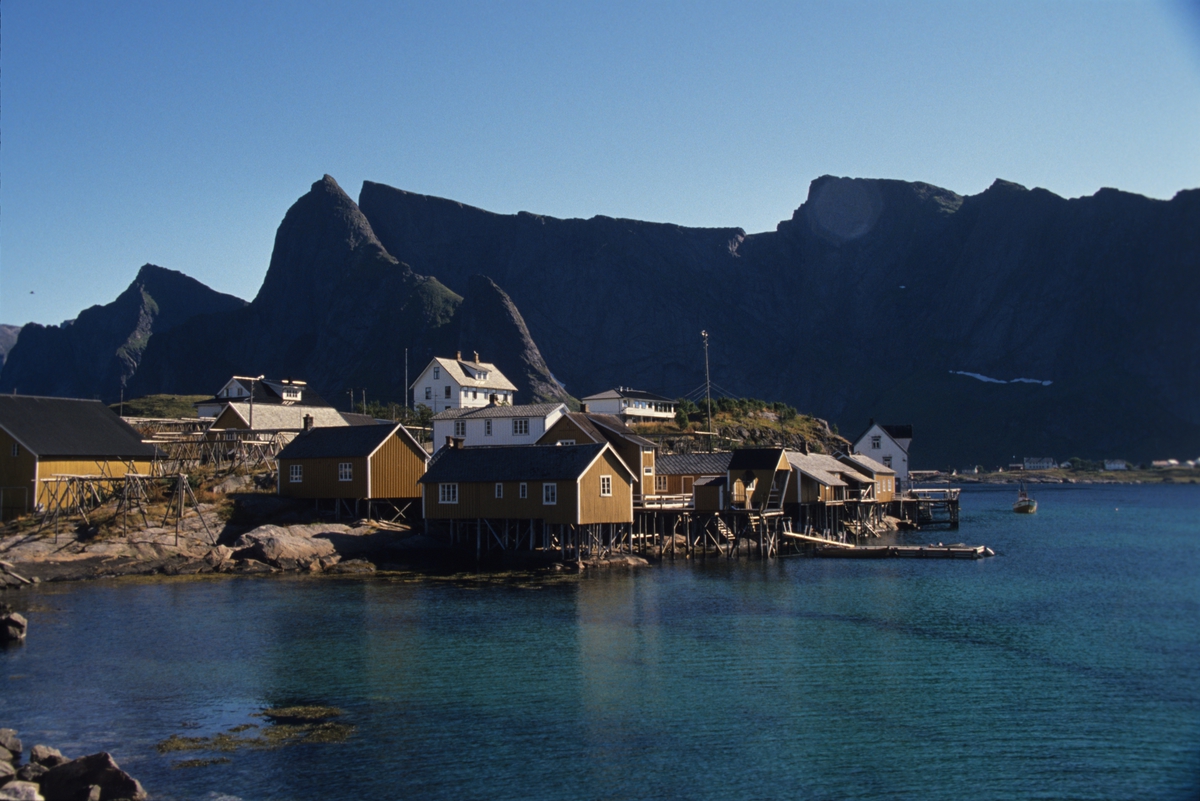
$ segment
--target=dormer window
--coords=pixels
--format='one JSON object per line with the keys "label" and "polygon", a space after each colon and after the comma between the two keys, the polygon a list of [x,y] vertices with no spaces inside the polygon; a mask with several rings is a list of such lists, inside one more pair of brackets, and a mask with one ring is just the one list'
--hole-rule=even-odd
{"label": "dormer window", "polygon": [[488,380],[488,373],[485,371],[480,371],[476,373],[476,378],[480,380]]}
{"label": "dormer window", "polygon": [[301,398],[301,394],[299,390],[293,389],[285,389],[283,392],[283,396],[284,400],[288,400],[299,401]]}

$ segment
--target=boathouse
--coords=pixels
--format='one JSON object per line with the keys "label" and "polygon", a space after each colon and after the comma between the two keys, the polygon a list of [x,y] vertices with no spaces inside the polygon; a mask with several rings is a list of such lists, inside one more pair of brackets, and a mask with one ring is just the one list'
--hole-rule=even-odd
{"label": "boathouse", "polygon": [[100,401],[12,395],[0,395],[0,516],[6,519],[45,507],[54,493],[54,476],[122,477],[129,472],[149,476],[158,451],[153,446],[143,443],[139,434]]}
{"label": "boathouse", "polygon": [[761,510],[782,508],[783,499],[791,480],[792,469],[784,448],[747,448],[732,451],[727,469],[728,499],[733,509]]}
{"label": "boathouse", "polygon": [[398,509],[403,510],[403,502],[412,502],[421,496],[419,481],[425,473],[429,455],[402,424],[309,429],[300,434],[278,453],[278,494],[285,497],[334,500],[339,511],[346,501],[354,501],[356,515],[358,501],[366,501],[369,511],[375,501],[395,502]]}
{"label": "boathouse", "polygon": [[874,499],[881,503],[890,503],[895,497],[895,471],[876,461],[867,456],[860,454],[848,454],[840,457],[839,461],[873,480],[874,484]]}

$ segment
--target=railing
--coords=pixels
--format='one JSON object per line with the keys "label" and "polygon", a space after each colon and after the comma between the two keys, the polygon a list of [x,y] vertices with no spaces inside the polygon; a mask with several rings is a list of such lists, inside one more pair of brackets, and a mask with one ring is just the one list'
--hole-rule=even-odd
{"label": "railing", "polygon": [[694,508],[694,496],[690,494],[679,494],[675,495],[661,494],[643,496],[639,495],[634,495],[634,507],[642,509],[689,509]]}

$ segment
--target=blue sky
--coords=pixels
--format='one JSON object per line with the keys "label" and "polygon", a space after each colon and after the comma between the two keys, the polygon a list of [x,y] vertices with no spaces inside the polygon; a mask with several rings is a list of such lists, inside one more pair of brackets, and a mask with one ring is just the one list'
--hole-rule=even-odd
{"label": "blue sky", "polygon": [[770,230],[804,201],[810,180],[824,174],[922,180],[968,195],[983,191],[997,176],[1074,198],[1108,185],[1162,199],[1200,184],[1200,15],[1192,2],[937,3],[864,2],[508,3],[289,2],[111,3],[7,0],[0,25],[0,323],[56,323],[117,295],[146,261],[183,271],[219,290],[252,299],[266,271],[276,228],[289,206],[327,172],[355,199],[364,178],[505,213],[525,210],[561,217],[617,216],[694,225]]}

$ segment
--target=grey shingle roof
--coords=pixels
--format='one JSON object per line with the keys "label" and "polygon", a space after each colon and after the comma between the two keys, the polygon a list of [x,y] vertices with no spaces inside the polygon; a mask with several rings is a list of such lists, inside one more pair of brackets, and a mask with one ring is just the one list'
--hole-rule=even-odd
{"label": "grey shingle roof", "polygon": [[576,480],[605,448],[607,444],[583,444],[570,446],[507,446],[460,448],[446,448],[437,451],[420,483],[515,481]]}
{"label": "grey shingle roof", "polygon": [[300,434],[281,450],[277,458],[281,460],[298,459],[352,457],[367,457],[393,435],[409,441],[410,445],[422,450],[400,424],[394,426],[378,425],[348,426],[333,428],[316,428]]}
{"label": "grey shingle roof", "polygon": [[597,441],[607,441],[614,442],[618,439],[624,439],[637,444],[642,447],[656,448],[655,443],[638,435],[616,416],[606,414],[582,413],[568,413],[571,419]]}
{"label": "grey shingle roof", "polygon": [[861,454],[847,454],[842,460],[849,460],[860,465],[872,474],[889,474],[894,475],[895,471],[891,468],[886,466],[871,458]]}
{"label": "grey shingle roof", "polygon": [[488,406],[473,408],[448,409],[434,415],[432,420],[463,419],[503,418],[544,417],[565,404],[560,403],[535,404],[510,406],[502,405]]}
{"label": "grey shingle roof", "polygon": [[[847,486],[846,482],[842,479],[838,471],[830,472],[828,463],[824,460],[830,458],[815,454],[804,454],[788,450],[787,457],[789,462],[794,469],[827,486]],[[850,470],[853,468],[844,468]]]}
{"label": "grey shingle roof", "polygon": [[40,458],[54,457],[155,458],[157,449],[142,442],[139,434],[100,401],[12,395],[0,395],[0,425],[22,445]]}
{"label": "grey shingle roof", "polygon": [[675,400],[652,393],[646,391],[620,387],[592,395],[580,399],[584,401],[619,398],[623,398],[641,400],[646,400],[665,403],[675,403]]}
{"label": "grey shingle roof", "polygon": [[655,461],[655,473],[662,475],[724,475],[728,469],[732,453],[718,453],[674,454],[658,456]]}

